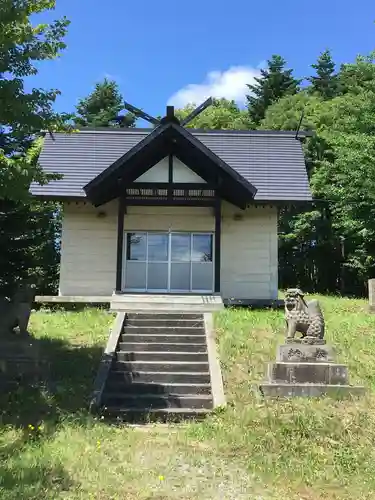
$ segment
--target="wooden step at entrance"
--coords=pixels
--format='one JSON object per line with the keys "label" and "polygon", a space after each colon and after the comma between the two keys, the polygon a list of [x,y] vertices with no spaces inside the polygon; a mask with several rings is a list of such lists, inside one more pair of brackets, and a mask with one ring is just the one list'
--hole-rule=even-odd
{"label": "wooden step at entrance", "polygon": [[202,314],[196,311],[190,312],[141,312],[118,313],[116,325],[112,331],[106,350],[107,357],[103,359],[102,371],[106,373],[100,378],[104,381],[93,399],[97,408],[104,416],[138,419],[147,414],[156,417],[187,416],[196,418],[198,414],[205,415],[217,404],[212,389],[212,368],[209,363],[212,358],[212,348],[206,327],[208,313]]}

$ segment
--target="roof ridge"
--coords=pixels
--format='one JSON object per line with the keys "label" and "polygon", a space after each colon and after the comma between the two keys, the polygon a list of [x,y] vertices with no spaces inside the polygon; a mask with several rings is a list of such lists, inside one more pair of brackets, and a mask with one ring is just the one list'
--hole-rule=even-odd
{"label": "roof ridge", "polygon": [[[185,128],[193,135],[197,134],[202,135],[260,135],[277,136],[296,137],[296,131],[283,130],[261,129],[203,129]],[[104,127],[85,127],[79,128],[75,128],[81,133],[105,133],[112,134],[116,133],[123,134],[150,134],[156,128],[126,128]],[[313,132],[307,131],[299,131],[298,136],[301,137],[311,136]],[[67,133],[65,132],[55,132],[58,133]]]}

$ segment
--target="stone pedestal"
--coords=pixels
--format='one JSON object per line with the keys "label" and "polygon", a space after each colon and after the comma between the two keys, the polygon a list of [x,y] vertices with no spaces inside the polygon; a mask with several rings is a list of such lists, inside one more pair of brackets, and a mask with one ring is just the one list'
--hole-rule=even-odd
{"label": "stone pedestal", "polygon": [[350,395],[359,395],[365,392],[363,386],[353,386],[349,384],[348,366],[335,363],[335,352],[332,346],[327,345],[324,340],[319,340],[306,338],[301,340],[296,339],[286,340],[285,344],[279,345],[277,351],[276,362],[271,362],[267,364],[266,379],[260,386],[260,390],[265,397],[289,397],[308,396],[313,397],[327,395],[341,398]]}

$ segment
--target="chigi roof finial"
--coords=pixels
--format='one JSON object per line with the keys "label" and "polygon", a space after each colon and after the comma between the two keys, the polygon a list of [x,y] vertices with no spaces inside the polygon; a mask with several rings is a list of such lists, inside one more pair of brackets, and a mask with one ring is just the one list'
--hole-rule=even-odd
{"label": "chigi roof finial", "polygon": [[124,102],[125,109],[132,113],[136,116],[145,120],[157,126],[161,124],[170,123],[175,123],[184,126],[186,125],[213,103],[212,97],[210,97],[193,111],[187,117],[181,121],[175,116],[174,106],[168,105],[166,108],[166,115],[162,118],[160,120],[146,113],[142,110],[130,104],[131,103]]}

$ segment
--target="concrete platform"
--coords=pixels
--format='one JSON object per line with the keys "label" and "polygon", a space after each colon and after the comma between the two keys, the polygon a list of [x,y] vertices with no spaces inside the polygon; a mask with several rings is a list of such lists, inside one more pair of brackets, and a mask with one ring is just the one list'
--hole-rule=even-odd
{"label": "concrete platform", "polygon": [[258,387],[263,397],[274,398],[309,397],[330,396],[336,399],[340,399],[350,396],[359,396],[365,394],[365,388],[361,386],[354,386],[349,384],[349,373],[346,365],[335,363],[335,350],[322,339],[309,344],[309,338],[292,340],[286,339],[286,343],[278,346],[277,351],[276,362],[267,363],[266,378]]}
{"label": "concrete platform", "polygon": [[133,312],[137,311],[158,313],[159,312],[197,312],[201,313],[219,311],[225,308],[221,296],[217,295],[192,295],[188,294],[184,295],[164,294],[116,294],[111,297],[110,310],[118,312]]}
{"label": "concrete platform", "polygon": [[366,389],[362,386],[341,385],[329,384],[303,383],[293,383],[295,384],[277,382],[273,383],[269,382],[265,382],[260,385],[260,391],[265,397],[274,398],[308,397],[314,397],[329,396],[338,399],[343,399],[349,397],[364,395]]}
{"label": "concrete platform", "polygon": [[75,296],[36,296],[34,300],[36,303],[69,304],[79,303],[84,304],[108,304],[111,302],[112,296],[108,295],[92,296]]}

